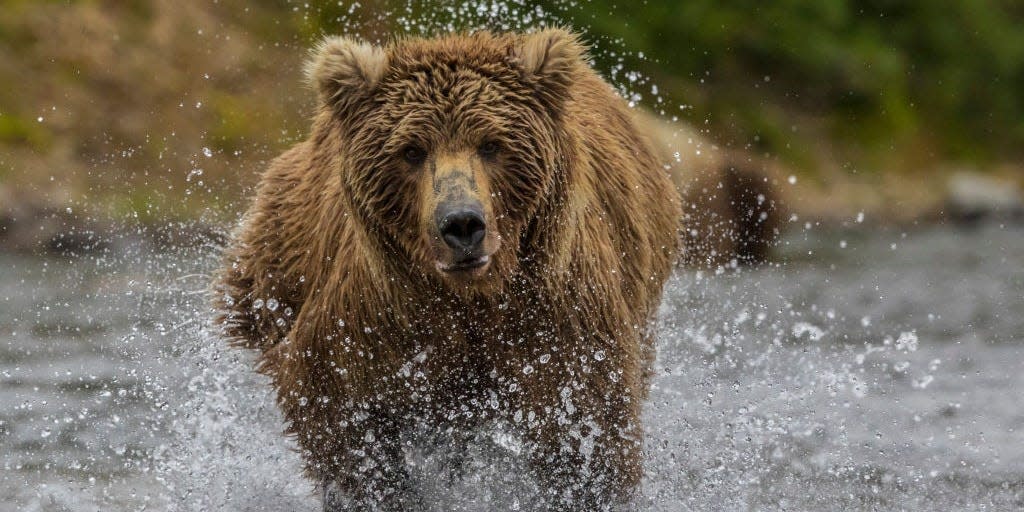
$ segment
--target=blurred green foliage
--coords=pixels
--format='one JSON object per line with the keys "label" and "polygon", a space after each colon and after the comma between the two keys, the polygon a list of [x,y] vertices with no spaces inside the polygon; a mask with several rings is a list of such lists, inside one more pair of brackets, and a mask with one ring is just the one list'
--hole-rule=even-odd
{"label": "blurred green foliage", "polygon": [[13,144],[25,144],[38,151],[43,151],[47,148],[51,141],[51,135],[41,124],[32,122],[26,119],[9,114],[4,115],[0,110],[0,143]]}
{"label": "blurred green foliage", "polygon": [[[622,1],[598,0],[570,5],[550,1],[547,7],[597,38],[610,38],[635,53],[627,58],[626,66],[651,76],[671,100],[695,107],[689,117],[698,123],[708,118],[713,126],[745,143],[756,139],[769,150],[786,154],[786,145],[802,139],[792,133],[807,117],[820,119],[823,132],[803,135],[808,138],[827,136],[854,155],[896,149],[906,145],[925,144],[941,159],[989,160],[1021,157],[1024,146],[1024,3],[1017,0],[787,0],[764,2],[753,0]],[[600,65],[606,69],[617,64],[620,57],[597,54]]]}

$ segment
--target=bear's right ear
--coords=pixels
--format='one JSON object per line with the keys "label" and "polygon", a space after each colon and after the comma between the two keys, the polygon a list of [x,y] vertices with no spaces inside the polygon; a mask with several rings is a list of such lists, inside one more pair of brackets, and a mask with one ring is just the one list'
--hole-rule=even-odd
{"label": "bear's right ear", "polygon": [[327,37],[312,50],[312,57],[306,64],[305,71],[308,81],[316,91],[320,100],[324,104],[343,109],[352,99],[373,88],[383,76],[387,66],[387,57],[385,51],[379,47],[344,37]]}

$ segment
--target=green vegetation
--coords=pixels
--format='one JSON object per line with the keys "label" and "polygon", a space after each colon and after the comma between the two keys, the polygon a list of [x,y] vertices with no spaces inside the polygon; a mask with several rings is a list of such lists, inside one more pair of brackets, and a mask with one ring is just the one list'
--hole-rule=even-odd
{"label": "green vegetation", "polygon": [[[587,27],[600,45],[605,37],[646,58],[629,57],[625,67],[650,75],[672,101],[696,107],[687,117],[694,123],[709,119],[719,132],[742,144],[758,140],[767,151],[786,154],[786,145],[808,144],[824,135],[831,139],[830,148],[841,150],[844,158],[858,159],[926,144],[937,158],[981,162],[1022,157],[1024,145],[1024,4],[1011,0],[785,0],[767,3],[754,0],[704,0],[625,2],[597,0],[568,9],[551,8],[567,15],[574,25]],[[619,59],[597,54],[603,67],[615,65]]]}
{"label": "green vegetation", "polygon": [[34,123],[18,116],[0,111],[0,144],[17,145],[21,144],[29,146],[38,151],[45,151],[50,141],[51,136],[45,128],[41,127],[39,123]]}

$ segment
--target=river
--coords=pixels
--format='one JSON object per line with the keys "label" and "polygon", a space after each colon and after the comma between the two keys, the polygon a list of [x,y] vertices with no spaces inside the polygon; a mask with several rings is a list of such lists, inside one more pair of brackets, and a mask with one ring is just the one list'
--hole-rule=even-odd
{"label": "river", "polygon": [[[679,271],[668,284],[658,318],[658,361],[650,399],[645,409],[647,468],[638,510],[1019,510],[1024,508],[1024,228],[991,224],[970,229],[938,227],[871,229],[855,223],[844,231],[805,227],[789,234],[779,248],[779,264],[718,272]],[[226,348],[206,330],[209,314],[204,288],[217,261],[218,248],[211,244],[161,253],[123,242],[103,253],[67,258],[0,254],[0,383],[0,511],[256,510],[277,511],[319,510],[291,441],[281,436],[281,419],[264,378],[251,372],[251,354]],[[434,477],[438,458],[429,450],[409,455],[417,464],[416,480],[438,510],[502,510],[517,508],[530,486],[520,480],[514,440],[498,429],[481,433],[471,448],[471,470],[457,483]]]}

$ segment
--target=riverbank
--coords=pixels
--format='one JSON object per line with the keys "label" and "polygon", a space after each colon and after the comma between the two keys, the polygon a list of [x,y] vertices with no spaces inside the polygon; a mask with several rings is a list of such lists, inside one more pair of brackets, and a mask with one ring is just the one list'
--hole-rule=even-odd
{"label": "riverbank", "polygon": [[[829,181],[791,174],[772,168],[770,175],[776,186],[784,214],[783,231],[800,228],[808,224],[828,228],[839,228],[857,225],[875,226],[916,227],[939,224],[962,225],[986,220],[1010,223],[1024,223],[1024,195],[1021,191],[1021,178],[1008,169],[986,174],[967,171],[933,173],[927,176],[898,176],[883,174],[860,178],[849,176],[832,176]],[[0,183],[0,251],[70,254],[94,252],[125,244],[143,244],[158,248],[193,246],[223,242],[244,202],[238,199],[230,206],[219,205],[184,213],[177,211],[162,216],[159,206],[147,205],[145,211],[110,212],[72,199],[70,194],[57,194],[47,197],[34,196]]]}
{"label": "riverbank", "polygon": [[161,251],[175,248],[222,244],[230,228],[226,222],[205,222],[200,214],[194,219],[177,219],[173,218],[144,220],[130,214],[118,216],[94,212],[73,202],[47,200],[14,193],[0,184],[0,252],[78,255],[107,251],[120,252],[129,247]]}

